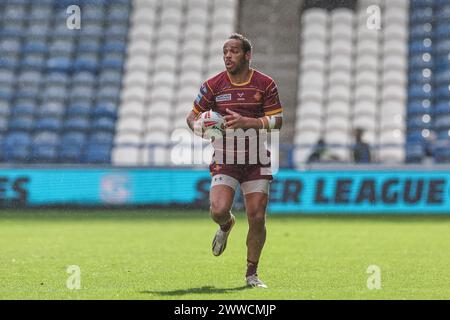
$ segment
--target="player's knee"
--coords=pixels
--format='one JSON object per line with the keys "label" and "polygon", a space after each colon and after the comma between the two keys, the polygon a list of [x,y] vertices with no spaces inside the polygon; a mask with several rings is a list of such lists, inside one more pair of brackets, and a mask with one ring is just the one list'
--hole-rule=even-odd
{"label": "player's knee", "polygon": [[265,223],[265,212],[260,211],[257,211],[253,212],[248,212],[248,219],[250,227],[254,227],[259,228],[264,227]]}
{"label": "player's knee", "polygon": [[210,207],[211,215],[214,220],[220,220],[229,216],[230,208],[224,204],[219,202],[212,202]]}

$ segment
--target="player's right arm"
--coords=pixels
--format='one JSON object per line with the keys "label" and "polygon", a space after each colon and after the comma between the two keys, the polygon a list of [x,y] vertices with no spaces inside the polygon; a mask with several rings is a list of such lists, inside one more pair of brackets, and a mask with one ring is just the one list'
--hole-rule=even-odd
{"label": "player's right arm", "polygon": [[[200,91],[198,95],[193,104],[193,109],[189,113],[186,118],[187,124],[192,131],[197,134],[195,127],[195,121],[197,120],[201,113],[211,110],[214,105],[214,94],[211,89],[207,81],[201,85]],[[201,136],[202,132],[197,133]]]}

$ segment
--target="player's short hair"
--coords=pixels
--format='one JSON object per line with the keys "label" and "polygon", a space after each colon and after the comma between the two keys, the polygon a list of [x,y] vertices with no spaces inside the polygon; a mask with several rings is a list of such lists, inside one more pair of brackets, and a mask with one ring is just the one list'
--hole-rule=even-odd
{"label": "player's short hair", "polygon": [[252,50],[252,45],[250,41],[244,36],[240,34],[236,33],[232,33],[229,37],[229,39],[240,40],[242,44],[242,46],[244,53],[251,52]]}

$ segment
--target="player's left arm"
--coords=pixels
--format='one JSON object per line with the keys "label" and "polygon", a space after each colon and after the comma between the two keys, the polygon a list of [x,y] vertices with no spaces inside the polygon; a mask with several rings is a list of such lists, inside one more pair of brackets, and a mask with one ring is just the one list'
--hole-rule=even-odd
{"label": "player's left arm", "polygon": [[229,115],[223,117],[226,121],[225,128],[235,129],[239,128],[246,129],[251,128],[258,129],[277,130],[281,129],[283,120],[282,108],[276,84],[273,80],[267,87],[264,93],[264,102],[263,104],[264,116],[259,118],[244,117],[233,111],[228,109],[226,110]]}

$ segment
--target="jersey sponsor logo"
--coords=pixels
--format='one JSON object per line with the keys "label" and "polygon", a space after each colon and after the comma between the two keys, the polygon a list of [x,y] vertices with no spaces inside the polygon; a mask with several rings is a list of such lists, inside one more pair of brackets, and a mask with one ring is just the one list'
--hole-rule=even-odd
{"label": "jersey sponsor logo", "polygon": [[205,84],[202,85],[200,90],[202,94],[207,94],[208,92],[207,88]]}
{"label": "jersey sponsor logo", "polygon": [[224,94],[217,96],[215,99],[216,102],[231,101],[231,94]]}

